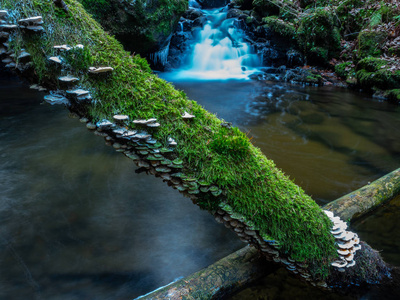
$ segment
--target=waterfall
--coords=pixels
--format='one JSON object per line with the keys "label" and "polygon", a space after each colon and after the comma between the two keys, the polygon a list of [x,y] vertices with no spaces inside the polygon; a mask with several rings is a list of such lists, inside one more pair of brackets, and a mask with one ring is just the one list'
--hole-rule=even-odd
{"label": "waterfall", "polygon": [[167,64],[167,59],[169,50],[170,42],[168,42],[168,44],[163,48],[156,52],[149,54],[149,58],[153,63],[154,65],[158,65],[165,66],[166,62]]}
{"label": "waterfall", "polygon": [[199,31],[192,46],[188,64],[174,74],[175,79],[244,79],[259,70],[255,69],[261,65],[261,60],[252,50],[249,44],[244,41],[244,33],[237,26],[237,20],[233,19],[227,19],[227,13],[222,9],[213,9],[209,10],[202,10],[208,20],[203,29]]}

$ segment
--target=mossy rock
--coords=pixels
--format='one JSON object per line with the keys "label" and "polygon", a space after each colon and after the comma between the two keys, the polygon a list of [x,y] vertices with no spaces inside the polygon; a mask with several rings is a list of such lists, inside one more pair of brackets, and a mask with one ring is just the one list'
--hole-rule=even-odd
{"label": "mossy rock", "polygon": [[139,0],[133,1],[107,0],[78,0],[106,30],[117,37],[119,41],[123,43],[126,49],[144,56],[149,53],[157,52],[166,46],[182,15],[188,9],[188,1],[182,0]]}
{"label": "mossy rock", "polygon": [[291,39],[295,39],[296,35],[296,29],[295,27],[292,23],[288,22],[283,21],[285,20],[280,19],[276,16],[270,16],[262,19],[263,23],[265,23],[264,27],[269,29],[281,36]]}
{"label": "mossy rock", "polygon": [[368,57],[359,61],[356,68],[356,78],[359,86],[367,90],[372,90],[370,89],[376,88],[384,90],[391,89],[395,89],[400,87],[400,71],[390,71],[390,62],[384,60],[379,58],[372,57]]}
{"label": "mossy rock", "polygon": [[386,39],[388,35],[388,33],[381,31],[376,31],[364,30],[366,31],[361,31],[358,36],[359,49],[358,50],[358,55],[360,58],[364,58],[368,56],[371,56],[376,57],[381,55],[382,51],[381,47]]}
{"label": "mossy rock", "polygon": [[345,62],[335,65],[335,71],[338,76],[342,78],[346,78],[350,75],[349,74],[354,72],[354,68],[351,68],[352,63],[350,62]]}
{"label": "mossy rock", "polygon": [[356,77],[359,85],[366,90],[370,90],[375,87],[376,88],[384,90],[388,89],[392,89],[400,87],[400,71],[391,72],[385,68],[374,72],[368,72],[367,70],[363,69],[356,72]]}
{"label": "mossy rock", "polygon": [[267,0],[253,0],[252,6],[253,4],[254,9],[259,15],[263,17],[268,16],[275,15],[279,15],[280,10],[278,6],[272,3],[271,1]]}
{"label": "mossy rock", "polygon": [[395,104],[400,104],[400,89],[393,89],[388,91],[387,92],[387,97],[389,101]]}
{"label": "mossy rock", "polygon": [[314,65],[324,66],[328,65],[329,61],[329,50],[325,48],[321,47],[312,47],[307,54],[308,62],[309,64]]}
{"label": "mossy rock", "polygon": [[358,62],[356,69],[356,70],[360,70],[364,69],[369,72],[373,72],[377,71],[381,69],[388,64],[388,62],[382,59],[373,57],[366,57]]}
{"label": "mossy rock", "polygon": [[[319,7],[314,9],[313,9],[306,15],[301,18],[299,23],[299,27],[297,31],[297,39],[300,46],[307,56],[307,57],[315,55],[311,49],[324,49],[326,60],[337,55],[340,49],[340,45],[341,37],[334,11],[328,7]],[[318,54],[322,54],[320,50]]]}

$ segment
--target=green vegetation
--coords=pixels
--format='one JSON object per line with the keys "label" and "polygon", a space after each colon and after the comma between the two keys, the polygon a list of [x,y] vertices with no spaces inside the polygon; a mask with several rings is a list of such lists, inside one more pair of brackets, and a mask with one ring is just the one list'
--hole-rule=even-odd
{"label": "green vegetation", "polygon": [[311,59],[311,63],[315,63],[325,65],[328,61],[328,59],[336,55],[340,47],[340,34],[336,24],[337,22],[334,12],[328,7],[317,7],[300,19],[298,30],[298,42],[302,50],[306,53],[310,51],[307,58]]}
{"label": "green vegetation", "polygon": [[188,2],[184,0],[157,0],[153,1],[147,0],[128,1],[110,0],[107,1],[103,0],[99,1],[95,0],[78,0],[88,12],[92,14],[94,19],[98,21],[106,30],[120,39],[129,50],[144,54],[158,50],[155,47],[160,43],[165,42],[165,40],[174,30],[180,17],[188,7]]}
{"label": "green vegetation", "polygon": [[261,20],[265,23],[264,27],[265,26],[269,28],[280,35],[286,37],[290,39],[295,39],[296,37],[296,29],[293,24],[289,23],[291,22],[286,22],[276,16],[269,16],[271,17],[266,17]]}
{"label": "green vegetation", "polygon": [[383,90],[399,88],[400,86],[400,70],[391,71],[387,66],[391,63],[382,59],[372,57],[368,57],[358,62],[356,76],[359,85],[367,90],[374,88],[382,89]]}
{"label": "green vegetation", "polygon": [[[161,125],[158,129],[152,129],[152,135],[166,147],[168,137],[173,137],[178,143],[175,153],[184,163],[183,171],[189,176],[214,184],[224,191],[219,197],[208,196],[198,198],[198,205],[209,210],[216,209],[221,202],[226,202],[236,211],[255,223],[263,235],[268,235],[279,241],[282,251],[297,260],[306,262],[314,266],[314,276],[326,276],[328,272],[328,262],[337,257],[333,238],[330,232],[331,223],[315,202],[290,180],[248,140],[246,136],[237,129],[226,129],[221,127],[222,122],[195,102],[187,99],[186,95],[152,73],[145,60],[136,55],[132,56],[123,49],[119,42],[104,32],[101,28],[85,11],[81,5],[74,0],[64,0],[70,9],[68,15],[64,14],[48,0],[28,0],[17,2],[10,0],[0,0],[1,7],[13,11],[12,18],[14,22],[18,19],[42,14],[46,33],[39,37],[26,35],[22,39],[20,31],[14,34],[13,49],[19,49],[23,47],[34,56],[33,60],[36,74],[43,84],[55,86],[54,81],[61,72],[67,72],[81,78],[80,87],[90,90],[94,99],[93,103],[81,110],[94,122],[104,118],[111,119],[114,114],[127,114],[132,120],[155,117]],[[52,46],[61,44],[75,45],[83,44],[86,50],[82,54],[74,53],[74,57],[83,59],[82,63],[69,61],[68,69],[64,71],[50,65],[46,57],[58,54]],[[95,66],[111,66],[116,70],[108,76],[90,76],[82,71],[90,62]],[[185,120],[180,117],[186,111],[195,115],[195,119]]]}
{"label": "green vegetation", "polygon": [[369,56],[374,57],[381,55],[382,51],[381,47],[383,46],[386,39],[388,35],[387,32],[380,31],[376,31],[364,30],[359,33],[358,38],[359,47],[358,51],[358,55],[360,58],[369,57]]}
{"label": "green vegetation", "polygon": [[[330,68],[334,67],[340,77],[345,78],[349,86],[378,92],[382,94],[379,90],[384,90],[397,88],[397,71],[400,70],[400,66],[396,61],[400,55],[400,43],[398,42],[400,21],[400,8],[397,4],[387,1],[365,0],[302,0],[297,2],[286,0],[253,0],[252,5],[253,11],[257,13],[262,21],[262,25],[269,28],[279,35],[294,41],[291,46],[300,49],[307,59],[308,64]],[[354,67],[364,59],[369,58],[387,57],[392,56],[392,60],[387,60],[383,68],[391,71],[380,70],[364,70],[358,65],[356,74]],[[248,10],[249,3],[245,1],[237,1],[234,3],[246,5]]]}

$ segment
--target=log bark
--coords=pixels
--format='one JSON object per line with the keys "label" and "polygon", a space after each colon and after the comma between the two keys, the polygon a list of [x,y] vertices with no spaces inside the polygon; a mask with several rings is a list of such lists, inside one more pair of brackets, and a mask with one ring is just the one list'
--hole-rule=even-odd
{"label": "log bark", "polygon": [[336,200],[331,202],[323,208],[335,212],[335,214],[344,220],[354,221],[356,219],[361,217],[375,209],[379,206],[392,199],[400,193],[400,168],[399,168],[371,183]]}
{"label": "log bark", "polygon": [[[139,298],[140,299],[166,299],[168,295],[172,299],[183,299],[183,297],[188,297],[185,299],[196,299],[195,295],[208,295],[208,299],[216,299],[239,290],[243,287],[267,275],[275,266],[271,263],[267,263],[257,250],[249,246],[247,246],[239,250],[204,269],[169,285]],[[366,216],[382,204],[386,203],[395,197],[400,194],[400,168],[350,193],[324,206],[323,209],[331,211],[342,218],[351,221]],[[196,294],[189,293],[194,290]],[[219,280],[224,277],[223,281]]]}
{"label": "log bark", "polygon": [[256,249],[249,246],[246,246],[202,270],[177,281],[171,284],[146,295],[142,296],[136,299],[145,299],[160,300],[169,299],[173,300],[184,299],[217,299],[234,291],[243,287],[250,282],[259,278],[265,274],[267,269],[272,270],[274,267],[267,263],[265,259],[260,255]]}

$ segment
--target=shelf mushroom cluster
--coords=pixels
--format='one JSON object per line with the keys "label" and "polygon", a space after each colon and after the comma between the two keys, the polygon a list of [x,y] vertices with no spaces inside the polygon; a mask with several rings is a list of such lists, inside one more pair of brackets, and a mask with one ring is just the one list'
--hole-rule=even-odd
{"label": "shelf mushroom cluster", "polygon": [[2,62],[6,68],[17,69],[22,72],[31,66],[30,59],[31,61],[31,55],[25,49],[21,49],[16,53],[10,49],[9,44],[11,40],[12,36],[12,32],[20,27],[20,26],[14,24],[10,24],[6,21],[8,14],[8,10],[0,10],[0,57]]}
{"label": "shelf mushroom cluster", "polygon": [[331,232],[334,236],[338,247],[339,260],[335,261],[331,265],[341,272],[345,272],[345,268],[353,267],[356,263],[354,256],[355,252],[361,249],[360,239],[356,233],[347,230],[347,224],[338,217],[335,217],[333,213],[329,211],[325,210],[325,213],[330,219],[334,224],[332,228]]}
{"label": "shelf mushroom cluster", "polygon": [[311,284],[324,288],[328,288],[326,281],[321,281],[314,283],[310,273],[307,271],[308,265],[304,263],[296,261],[289,256],[285,255],[280,252],[280,247],[279,242],[261,234],[258,228],[250,221],[240,214],[235,212],[231,206],[223,202],[214,213],[214,216],[217,222],[222,223],[228,228],[234,231],[242,241],[256,247],[267,259],[281,265],[290,272],[296,275],[303,280],[312,282]]}
{"label": "shelf mushroom cluster", "polygon": [[[181,172],[183,168],[183,161],[176,156],[173,146],[177,145],[176,141],[170,137],[167,139],[168,147],[163,146],[163,144],[155,139],[151,133],[147,132],[144,128],[151,124],[155,124],[157,120],[155,118],[129,121],[129,115],[113,115],[114,123],[105,119],[93,124],[87,121],[87,128],[93,130],[96,135],[104,137],[107,145],[112,146],[116,151],[124,153],[127,157],[133,160],[142,170],[161,178],[174,188],[188,196],[194,201],[196,200],[195,195],[202,193],[209,193],[216,197],[222,194],[222,190],[216,186],[210,183],[193,178],[186,175]],[[128,129],[128,126],[133,128]]]}

